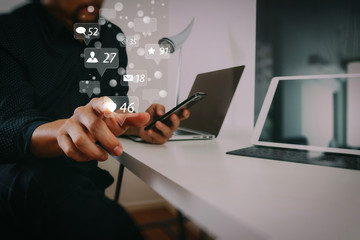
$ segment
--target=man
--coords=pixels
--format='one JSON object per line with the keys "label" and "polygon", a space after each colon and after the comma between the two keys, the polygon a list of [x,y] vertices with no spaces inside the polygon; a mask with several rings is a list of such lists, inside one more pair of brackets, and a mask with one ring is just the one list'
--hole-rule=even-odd
{"label": "man", "polygon": [[[95,69],[84,69],[84,59],[80,57],[86,47],[93,47],[93,41],[87,46],[83,42],[73,38],[73,24],[79,22],[97,22],[102,0],[43,0],[34,2],[0,17],[0,207],[0,238],[9,237],[13,238],[70,239],[77,237],[84,239],[142,239],[132,220],[121,207],[104,196],[104,189],[114,181],[109,173],[97,167],[97,161],[105,161],[108,157],[108,152],[116,156],[123,152],[122,146],[116,137],[122,134],[138,135],[148,142],[161,144],[166,142],[179,125],[180,121],[189,117],[189,110],[184,110],[182,116],[172,115],[170,126],[157,121],[156,130],[144,131],[144,126],[165,111],[163,105],[153,104],[144,113],[128,114],[113,113],[106,107],[111,101],[108,97],[94,98],[90,101],[87,95],[79,92],[79,81],[92,77],[100,80],[102,96],[118,95],[126,96],[129,87],[119,84],[115,87],[110,87],[107,80],[120,78],[116,70],[108,69],[101,78]],[[103,48],[119,46],[115,36],[122,30],[112,24],[112,28],[102,27],[100,41]],[[119,47],[119,67],[126,68],[127,58],[125,48]]]}

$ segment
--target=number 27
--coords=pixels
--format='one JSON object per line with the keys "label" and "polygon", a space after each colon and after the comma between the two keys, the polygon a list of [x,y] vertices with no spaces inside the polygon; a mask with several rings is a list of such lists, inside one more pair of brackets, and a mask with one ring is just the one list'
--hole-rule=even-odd
{"label": "number 27", "polygon": [[104,61],[102,62],[105,63],[112,63],[112,62],[116,56],[118,54],[116,53],[109,53],[105,52],[104,55],[105,53],[106,57]]}

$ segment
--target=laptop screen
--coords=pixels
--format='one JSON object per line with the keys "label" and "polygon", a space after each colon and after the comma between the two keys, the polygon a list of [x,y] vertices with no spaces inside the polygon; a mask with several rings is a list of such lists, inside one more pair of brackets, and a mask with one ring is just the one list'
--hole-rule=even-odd
{"label": "laptop screen", "polygon": [[202,100],[190,109],[191,113],[190,118],[181,122],[181,127],[213,134],[213,135],[217,136],[219,133],[237,86],[244,69],[244,66],[240,66],[231,68],[205,73],[198,74],[193,85],[189,95],[190,96],[197,92],[204,92],[208,95]]}
{"label": "laptop screen", "polygon": [[354,154],[360,155],[360,74],[340,74],[336,75],[307,76],[285,77],[278,77],[273,79],[269,88],[256,125],[254,134],[253,143],[259,145],[318,151]]}

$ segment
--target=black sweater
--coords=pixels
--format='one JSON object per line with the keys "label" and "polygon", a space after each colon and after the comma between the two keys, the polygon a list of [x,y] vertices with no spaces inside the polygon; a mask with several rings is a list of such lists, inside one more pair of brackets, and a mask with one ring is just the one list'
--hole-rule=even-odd
{"label": "black sweater", "polygon": [[103,76],[99,75],[96,69],[84,69],[84,60],[81,55],[86,47],[94,47],[94,42],[99,41],[103,47],[117,47],[119,52],[119,66],[126,69],[127,63],[126,49],[120,45],[115,36],[122,30],[114,25],[109,28],[107,23],[101,27],[101,39],[91,40],[88,46],[73,38],[73,33],[60,24],[39,4],[29,4],[9,14],[0,16],[0,163],[8,162],[25,161],[33,158],[28,150],[32,133],[38,126],[47,122],[70,117],[77,106],[86,105],[90,100],[87,94],[79,93],[79,81],[95,79],[100,82],[101,93],[95,97],[107,95],[127,95],[128,87],[118,83],[116,87],[109,86],[109,80],[114,79],[121,81],[117,69],[108,69]]}

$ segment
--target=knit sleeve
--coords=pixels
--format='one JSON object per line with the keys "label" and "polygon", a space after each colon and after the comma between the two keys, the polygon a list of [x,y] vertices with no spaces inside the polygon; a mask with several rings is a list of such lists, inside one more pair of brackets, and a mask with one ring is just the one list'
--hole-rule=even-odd
{"label": "knit sleeve", "polygon": [[27,80],[26,69],[13,57],[0,45],[0,163],[9,162],[15,162],[25,159],[30,156],[29,149],[32,133],[38,126],[50,121],[50,120],[43,116],[41,116],[39,111],[35,107],[34,92],[33,87]]}

